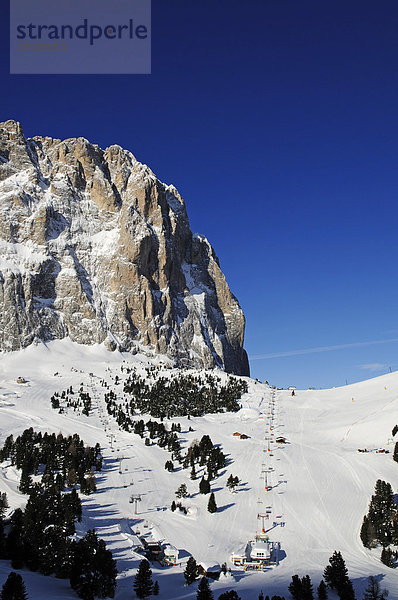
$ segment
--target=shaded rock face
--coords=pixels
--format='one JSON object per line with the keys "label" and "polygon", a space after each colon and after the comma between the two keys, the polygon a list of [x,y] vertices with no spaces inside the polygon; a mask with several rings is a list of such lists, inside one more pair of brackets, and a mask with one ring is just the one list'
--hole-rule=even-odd
{"label": "shaded rock face", "polygon": [[114,145],[104,150],[82,138],[61,140],[44,137],[25,139],[20,123],[8,121],[0,125],[0,349],[16,350],[36,341],[67,337],[81,344],[105,343],[108,347],[134,351],[138,345],[171,357],[176,364],[210,368],[216,366],[237,374],[249,375],[247,356],[243,349],[244,315],[236,299],[231,293],[212,247],[206,239],[191,232],[184,202],[174,187],[162,184],[148,167],[138,162],[130,152]]}

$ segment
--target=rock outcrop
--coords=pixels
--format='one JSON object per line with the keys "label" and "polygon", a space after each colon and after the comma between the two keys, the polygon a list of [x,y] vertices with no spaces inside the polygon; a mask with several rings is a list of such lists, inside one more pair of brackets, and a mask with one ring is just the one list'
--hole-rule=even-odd
{"label": "rock outcrop", "polygon": [[244,347],[244,314],[228,286],[214,251],[205,237],[191,233],[184,202],[175,188],[161,183],[147,166],[139,163],[131,153],[115,145],[103,150],[82,138],[61,140],[44,137],[25,138],[20,123],[8,121],[0,124],[0,349],[15,350],[40,340],[68,337],[81,344],[105,343],[108,347],[133,351],[142,346],[171,357],[176,364],[203,367],[218,366],[230,372],[246,375],[250,372]]}

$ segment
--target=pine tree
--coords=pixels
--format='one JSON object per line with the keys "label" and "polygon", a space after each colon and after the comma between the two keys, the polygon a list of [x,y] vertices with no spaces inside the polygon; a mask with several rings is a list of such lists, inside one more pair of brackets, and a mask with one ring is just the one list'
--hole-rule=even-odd
{"label": "pine tree", "polygon": [[21,476],[19,486],[19,491],[23,494],[27,494],[29,493],[31,489],[33,484],[33,480],[32,478],[27,471],[23,470],[21,474]]}
{"label": "pine tree", "polygon": [[236,476],[234,476],[231,474],[228,479],[226,484],[228,488],[232,491],[234,491],[237,485],[239,485],[239,478]]}
{"label": "pine tree", "polygon": [[10,531],[6,539],[6,554],[11,561],[12,568],[17,569],[22,568],[24,564],[25,552],[23,537],[23,511],[18,507],[14,512],[11,518],[11,526]]}
{"label": "pine tree", "polygon": [[258,597],[258,600],[264,600],[264,596],[262,591],[261,591]]}
{"label": "pine tree", "polygon": [[137,572],[133,586],[133,588],[138,598],[143,599],[148,597],[152,594],[153,588],[153,583],[151,578],[152,572],[150,568],[149,563],[145,558],[140,563],[139,568]]}
{"label": "pine tree", "polygon": [[196,561],[194,557],[190,556],[187,562],[186,569],[185,567],[184,573],[184,577],[186,581],[186,584],[189,585],[193,583],[196,579],[198,575],[198,567]]}
{"label": "pine tree", "polygon": [[355,595],[353,587],[351,580],[347,579],[349,580],[343,585],[342,589],[338,592],[339,594],[340,600],[355,600]]}
{"label": "pine tree", "polygon": [[179,487],[175,493],[178,499],[179,498],[186,498],[188,495],[187,488],[185,483],[182,483]]}
{"label": "pine tree", "polygon": [[301,600],[313,600],[313,589],[311,581],[311,580],[308,574],[302,578],[301,582],[302,586],[301,595]]}
{"label": "pine tree", "polygon": [[87,478],[87,487],[89,491],[89,493],[95,492],[97,488],[96,487],[96,481],[95,476],[92,470],[90,470],[90,471]]}
{"label": "pine tree", "polygon": [[393,460],[397,462],[398,462],[398,441],[395,445],[393,455]]}
{"label": "pine tree", "polygon": [[369,548],[369,537],[368,533],[369,519],[367,515],[365,515],[363,519],[363,520],[360,532],[360,537],[363,544],[366,548]]}
{"label": "pine tree", "polygon": [[4,516],[8,507],[8,502],[6,493],[0,493],[0,559],[5,559],[5,549],[6,537],[4,529]]}
{"label": "pine tree", "polygon": [[208,580],[206,577],[202,577],[202,578],[198,587],[196,600],[214,600],[214,597],[209,585]]}
{"label": "pine tree", "polygon": [[113,597],[116,585],[116,579],[117,573],[116,564],[112,557],[111,551],[107,550],[104,540],[98,538],[94,530],[89,530],[85,536],[75,544],[73,560],[71,567],[70,580],[71,586],[82,600],[93,600],[94,596],[105,597]]}
{"label": "pine tree", "polygon": [[302,594],[302,583],[298,575],[297,574],[292,576],[292,580],[288,588],[288,590],[292,596],[293,600],[301,600]]}
{"label": "pine tree", "polygon": [[2,588],[0,595],[0,600],[27,600],[28,597],[26,591],[25,585],[21,575],[14,572],[10,572],[7,579]]}
{"label": "pine tree", "polygon": [[7,508],[9,508],[8,499],[7,500],[7,495],[5,492],[3,493],[0,492],[0,517],[4,517]]}
{"label": "pine tree", "polygon": [[375,539],[384,546],[391,544],[394,536],[394,522],[397,518],[397,509],[391,484],[380,479],[376,481],[375,492],[371,499],[369,506],[368,516],[369,522],[375,527]]}
{"label": "pine tree", "polygon": [[199,484],[199,492],[202,494],[206,494],[210,493],[210,482],[206,479],[203,476]]}
{"label": "pine tree", "polygon": [[381,555],[381,562],[385,565],[391,568],[394,568],[394,560],[392,551],[389,548],[383,547]]}
{"label": "pine tree", "polygon": [[327,588],[325,583],[322,579],[317,589],[317,594],[318,600],[327,600]]}
{"label": "pine tree", "polygon": [[237,592],[234,590],[230,590],[223,593],[219,596],[218,600],[241,600],[240,596],[238,596]]}
{"label": "pine tree", "polygon": [[348,576],[348,572],[343,558],[340,552],[335,551],[329,559],[329,565],[325,568],[324,573],[324,578],[326,583],[340,595],[340,593],[349,580]]}
{"label": "pine tree", "polygon": [[176,509],[176,504],[175,500],[173,500],[171,506],[171,510],[173,513]]}
{"label": "pine tree", "polygon": [[155,581],[153,588],[153,592],[152,592],[154,596],[160,595],[159,594],[159,586],[158,581]]}
{"label": "pine tree", "polygon": [[370,576],[368,579],[368,586],[365,591],[363,596],[363,600],[386,600],[388,594],[388,590],[384,589],[383,591],[380,590],[380,586],[379,582],[376,577]]}
{"label": "pine tree", "polygon": [[211,513],[216,513],[218,508],[215,500],[215,496],[213,491],[210,495],[208,503],[207,510]]}
{"label": "pine tree", "polygon": [[170,472],[173,472],[174,469],[173,462],[169,460],[165,462],[165,469]]}

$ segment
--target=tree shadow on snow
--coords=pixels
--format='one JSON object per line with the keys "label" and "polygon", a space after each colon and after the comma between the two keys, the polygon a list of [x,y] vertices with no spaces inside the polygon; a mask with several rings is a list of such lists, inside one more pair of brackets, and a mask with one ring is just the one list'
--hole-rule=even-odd
{"label": "tree shadow on snow", "polygon": [[220,507],[218,507],[217,512],[223,512],[236,505],[234,504],[236,503],[231,503]]}

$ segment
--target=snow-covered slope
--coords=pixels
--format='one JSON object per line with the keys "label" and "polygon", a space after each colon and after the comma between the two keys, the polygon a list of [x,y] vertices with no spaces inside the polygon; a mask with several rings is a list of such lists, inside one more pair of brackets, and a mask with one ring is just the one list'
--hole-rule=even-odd
{"label": "snow-covered slope", "polygon": [[[147,447],[139,436],[121,431],[106,414],[103,389],[98,383],[102,376],[111,384],[123,360],[134,363],[141,372],[149,364],[161,364],[162,359],[109,353],[102,345],[87,347],[63,340],[0,356],[0,444],[9,433],[18,434],[28,427],[63,434],[78,433],[88,445],[100,442],[104,456],[104,469],[97,478],[98,492],[83,498],[83,520],[77,532],[93,526],[115,554],[120,572],[116,600],[130,599],[133,595],[131,586],[141,556],[134,552],[135,533],[152,530],[157,540],[166,541],[180,549],[180,565],[168,568],[154,567],[154,578],[159,581],[162,599],[196,598],[196,584],[185,588],[182,572],[189,553],[206,564],[228,562],[231,552],[238,551],[254,536],[259,526],[257,513],[272,510],[266,528],[271,541],[281,542],[280,564],[264,573],[246,573],[232,568],[232,575],[211,584],[216,599],[224,589],[236,589],[242,600],[255,599],[261,589],[269,595],[276,593],[289,597],[287,589],[292,574],[310,575],[316,587],[333,550],[341,550],[359,598],[369,575],[381,575],[392,600],[398,600],[398,581],[395,572],[379,563],[379,550],[367,551],[359,540],[359,529],[377,478],[386,479],[397,489],[398,467],[390,454],[372,452],[358,453],[357,448],[392,449],[391,431],[397,420],[398,398],[398,374],[392,374],[343,388],[315,391],[279,391],[249,379],[249,392],[245,395],[240,412],[210,415],[200,418],[178,418],[182,431],[179,437],[185,450],[193,440],[209,434],[214,444],[220,444],[228,459],[226,467],[212,485],[219,511],[212,515],[207,510],[208,496],[198,495],[198,479],[192,482],[189,469],[166,472],[164,465],[170,454],[156,446]],[[80,383],[93,391],[93,410],[89,417],[69,411],[63,415],[51,408],[50,395],[71,385],[76,388]],[[76,598],[66,581],[41,576],[24,570],[22,574],[31,600],[47,598]],[[7,492],[11,509],[24,504],[26,498],[17,492],[18,474],[3,463],[0,473],[0,490]],[[175,491],[183,481],[192,495],[183,502],[190,509],[187,516],[169,510]],[[228,491],[225,484],[231,472],[243,481],[235,495]],[[132,493],[142,495],[137,517],[129,500]],[[4,582],[11,565],[3,560],[0,564],[0,584]],[[270,468],[271,491],[265,492],[262,471]],[[275,444],[276,436],[286,436],[287,444]],[[18,376],[24,376],[29,383],[21,385],[15,382]],[[233,436],[234,432],[246,433],[248,440]]]}

